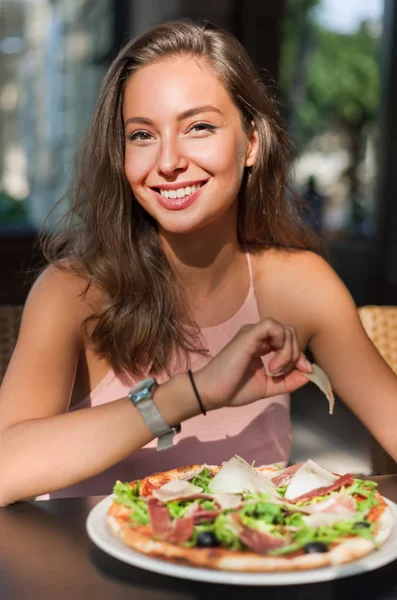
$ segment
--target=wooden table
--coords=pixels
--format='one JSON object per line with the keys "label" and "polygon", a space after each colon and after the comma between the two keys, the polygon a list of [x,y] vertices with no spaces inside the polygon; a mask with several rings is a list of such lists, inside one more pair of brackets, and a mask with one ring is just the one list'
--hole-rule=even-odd
{"label": "wooden table", "polygon": [[[86,519],[91,508],[103,497],[91,497],[20,503],[0,509],[0,600],[118,600],[128,599],[147,600],[175,600],[204,598],[210,600],[216,596],[230,600],[241,598],[248,600],[264,599],[309,600],[343,600],[347,599],[390,600],[397,598],[397,560],[377,570],[361,575],[323,583],[280,587],[246,587],[201,583],[164,576],[142,570],[120,562],[101,551],[89,540],[85,528]],[[371,478],[378,482],[381,493],[397,503],[397,475]]]}

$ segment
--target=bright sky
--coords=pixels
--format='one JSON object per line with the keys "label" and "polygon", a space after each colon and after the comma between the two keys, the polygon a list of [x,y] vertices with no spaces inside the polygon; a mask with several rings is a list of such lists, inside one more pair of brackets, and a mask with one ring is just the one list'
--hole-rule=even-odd
{"label": "bright sky", "polygon": [[330,29],[343,33],[354,32],[362,20],[381,20],[384,9],[384,0],[321,0],[321,4],[317,13],[318,17],[317,20],[324,26]]}

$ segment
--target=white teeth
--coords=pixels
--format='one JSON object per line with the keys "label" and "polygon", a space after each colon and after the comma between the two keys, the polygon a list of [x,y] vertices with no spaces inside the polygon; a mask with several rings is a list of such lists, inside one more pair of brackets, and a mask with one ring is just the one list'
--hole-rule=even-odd
{"label": "white teeth", "polygon": [[176,190],[170,190],[160,189],[160,194],[167,198],[176,199],[176,198],[180,199],[191,194],[199,189],[204,183],[202,184],[195,184],[191,186],[187,186],[186,188],[179,188]]}

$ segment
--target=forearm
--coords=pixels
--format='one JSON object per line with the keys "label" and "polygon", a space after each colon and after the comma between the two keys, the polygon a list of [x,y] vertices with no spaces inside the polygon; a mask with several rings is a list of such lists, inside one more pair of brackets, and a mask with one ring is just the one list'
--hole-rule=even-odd
{"label": "forearm", "polygon": [[[137,410],[127,397],[98,407],[90,408],[42,419],[30,420],[16,424],[4,432],[1,437],[0,470],[0,506],[16,501],[76,484],[105,470],[141,448],[153,438]],[[187,375],[179,375],[159,387],[154,396],[157,405],[165,420],[172,425],[179,423],[195,415],[199,412]]]}

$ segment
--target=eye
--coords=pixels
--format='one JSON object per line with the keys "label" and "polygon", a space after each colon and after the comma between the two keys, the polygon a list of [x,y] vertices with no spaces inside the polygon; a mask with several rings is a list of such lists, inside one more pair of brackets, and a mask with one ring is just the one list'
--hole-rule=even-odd
{"label": "eye", "polygon": [[135,141],[148,141],[153,138],[152,134],[147,131],[143,130],[139,130],[132,133],[128,136],[128,140],[132,142]]}
{"label": "eye", "polygon": [[194,124],[189,128],[188,133],[192,132],[193,133],[198,133],[203,132],[214,133],[214,132],[217,128],[216,126],[205,122],[199,122]]}

